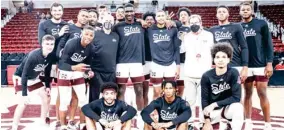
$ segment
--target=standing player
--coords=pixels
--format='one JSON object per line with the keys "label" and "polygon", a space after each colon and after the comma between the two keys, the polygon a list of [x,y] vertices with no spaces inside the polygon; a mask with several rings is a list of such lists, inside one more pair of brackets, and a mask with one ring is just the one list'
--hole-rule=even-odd
{"label": "standing player", "polygon": [[228,67],[233,55],[233,50],[230,44],[226,43],[218,43],[220,44],[215,44],[211,50],[211,55],[216,66],[216,68],[210,70],[203,74],[201,80],[201,95],[202,107],[205,120],[204,123],[203,130],[213,130],[212,125],[210,125],[218,121],[222,118],[229,120],[232,120],[231,124],[232,130],[241,130],[243,123],[243,107],[240,102],[241,96],[241,87],[240,83],[241,83],[238,71],[234,68]]}
{"label": "standing player", "polygon": [[179,47],[180,45],[180,41],[177,36],[178,31],[177,28],[171,28],[168,30],[165,24],[166,18],[166,13],[163,11],[157,11],[156,16],[157,24],[154,25],[147,30],[148,34],[151,51],[152,60],[151,65],[151,79],[150,79],[153,84],[154,88],[154,99],[158,98],[160,96],[161,92],[161,84],[163,80],[173,80],[178,79],[179,75],[179,69],[180,59],[179,55],[180,51]]}
{"label": "standing player", "polygon": [[111,32],[111,30],[114,24],[114,20],[113,16],[109,15],[105,15],[103,20],[102,21],[103,26],[103,30],[99,30],[95,32],[95,37],[92,44],[94,45],[93,53],[92,57],[92,64],[91,69],[96,73],[94,77],[90,79],[90,83],[89,102],[99,99],[100,92],[99,91],[99,87],[105,82],[116,82],[116,69],[117,53],[118,47],[119,37],[115,32]]}
{"label": "standing player", "polygon": [[125,20],[125,16],[124,7],[123,6],[119,6],[116,10],[116,14],[114,15],[116,15],[116,19],[115,24],[116,24]]}
{"label": "standing player", "polygon": [[220,26],[215,26],[209,29],[213,33],[215,42],[226,42],[230,43],[233,48],[233,53],[234,53],[230,66],[235,67],[239,72],[241,77],[241,81],[244,82],[247,77],[248,61],[248,50],[244,35],[243,34],[243,29],[241,25],[236,23],[230,23],[228,20],[229,15],[229,11],[228,7],[227,7],[223,5],[217,7],[217,13],[216,15],[218,19],[219,25]]}
{"label": "standing player", "polygon": [[[52,15],[52,18],[40,23],[38,27],[38,39],[40,44],[42,43],[41,40],[43,36],[47,34],[52,35],[55,37],[55,45],[52,53],[48,55],[47,59],[48,65],[46,68],[45,75],[50,75],[52,68],[53,75],[54,73],[53,77],[57,77],[56,72],[56,67],[52,67],[52,64],[55,64],[58,60],[56,57],[57,48],[60,40],[62,36],[66,33],[68,33],[68,28],[69,28],[66,22],[62,20],[63,12],[63,7],[61,4],[57,3],[53,3],[51,6],[50,10]],[[58,114],[59,108],[59,100],[57,100],[56,105],[56,115],[57,119],[56,126],[58,126],[60,125],[59,120],[59,112]],[[48,79],[46,77],[46,84],[49,85],[48,83],[51,82],[52,78]]]}
{"label": "standing player", "polygon": [[[179,8],[177,15],[178,15],[179,19],[180,20],[176,22],[178,30],[178,37],[181,41],[180,56],[180,76],[178,80],[177,79],[178,91],[178,95],[182,97],[183,96],[184,88],[184,71],[185,55],[186,55],[185,51],[182,46],[186,43],[182,40],[184,40],[183,38],[185,34],[190,32],[189,19],[189,18],[191,15],[191,13],[189,9],[184,7],[183,8]],[[190,44],[190,43],[191,42],[187,43]]]}
{"label": "standing player", "polygon": [[[19,101],[15,111],[14,116],[12,127],[12,130],[16,130],[18,129],[18,125],[25,109],[29,102],[30,96],[28,96],[28,94],[30,95],[35,93],[36,91],[33,90],[39,90],[38,93],[40,97],[42,102],[41,111],[41,118],[40,123],[41,125],[45,125],[49,123],[46,119],[48,111],[49,111],[50,97],[50,86],[43,85],[44,79],[49,77],[49,75],[48,75],[43,78],[44,74],[45,68],[48,64],[49,63],[45,62],[48,55],[53,51],[55,42],[55,38],[50,35],[46,35],[42,38],[41,49],[36,49],[30,52],[18,67],[13,77],[13,81],[16,92],[19,97]],[[18,91],[23,91],[21,92]]]}
{"label": "standing player", "polygon": [[131,120],[135,115],[137,112],[132,106],[128,105],[123,101],[118,100],[116,99],[117,97],[118,87],[115,83],[109,82],[107,82],[101,85],[100,91],[102,94],[102,98],[96,100],[84,106],[83,106],[82,110],[83,112],[86,116],[87,129],[90,130],[97,130],[96,122],[99,122],[104,129],[105,130],[131,130]]}
{"label": "standing player", "polygon": [[[65,47],[66,42],[74,38],[80,38],[83,27],[87,24],[88,20],[88,15],[89,17],[88,11],[85,9],[81,9],[83,10],[80,10],[77,17],[77,21],[75,24],[71,24],[69,25],[69,29],[68,33],[65,33],[63,37],[60,39],[56,55],[57,53],[58,60],[61,56],[63,51],[64,46]],[[72,89],[72,95],[70,111],[70,117],[68,123],[68,128],[71,128],[76,129],[76,126],[74,120],[75,115],[77,107],[78,107],[78,99],[75,92],[73,88]],[[80,112],[80,122],[83,122],[84,117]],[[59,103],[59,93],[57,99]]]}
{"label": "standing player", "polygon": [[[76,38],[72,39],[67,42],[65,47],[61,58],[59,62],[59,66],[58,85],[60,97],[60,103],[59,112],[60,116],[61,128],[62,130],[66,130],[67,129],[66,124],[66,112],[71,99],[72,93],[72,88],[73,88],[79,100],[78,105],[80,108],[87,103],[86,94],[85,96],[86,89],[84,77],[84,75],[89,75],[89,79],[90,78],[95,74],[90,70],[91,55],[92,51],[92,44],[90,44],[94,37],[94,28],[90,26],[85,26],[82,33],[82,38]],[[84,125],[80,122],[80,129]]]}
{"label": "standing player", "polygon": [[244,106],[245,106],[246,129],[252,129],[251,117],[252,111],[252,102],[253,84],[254,80],[256,83],[256,87],[264,117],[265,123],[265,129],[271,129],[270,118],[270,105],[267,97],[266,90],[268,83],[269,79],[273,72],[272,61],[273,63],[273,44],[271,39],[271,35],[266,21],[252,17],[253,13],[253,8],[251,4],[246,3],[242,3],[240,7],[240,14],[242,17],[243,21],[242,25],[244,29],[244,34],[246,38],[248,45],[249,52],[248,77],[244,84],[245,92]]}
{"label": "standing player", "polygon": [[191,124],[190,129],[194,129],[194,125],[195,113],[196,106],[199,106],[199,112],[200,118],[202,113],[200,108],[199,101],[196,99],[200,99],[201,93],[200,81],[203,74],[204,73],[210,69],[212,65],[212,61],[210,53],[211,48],[214,44],[213,34],[210,32],[203,29],[201,16],[199,15],[191,15],[189,19],[191,30],[192,31],[184,35],[183,41],[184,43],[183,48],[186,54],[185,62],[184,67],[184,74],[185,90],[187,94],[183,95],[183,99],[189,102],[190,105],[192,109],[192,116],[188,122]]}
{"label": "standing player", "polygon": [[143,69],[142,63],[144,60],[144,33],[145,31],[140,23],[134,21],[134,5],[127,3],[124,8],[125,12],[125,21],[119,23],[114,26],[114,30],[112,30],[118,34],[120,38],[118,51],[117,60],[116,72],[117,82],[119,86],[119,91],[118,96],[120,100],[124,100],[124,96],[126,88],[126,86],[129,77],[131,78],[136,96],[136,101],[138,113],[138,125],[139,129],[143,124],[140,114],[140,112],[143,108],[144,106],[143,95],[143,86],[142,84],[144,80]]}
{"label": "standing player", "polygon": [[98,22],[99,13],[94,9],[90,9],[89,12],[89,25],[93,27],[97,30],[101,30],[102,28],[102,24]]}
{"label": "standing player", "polygon": [[[191,116],[191,110],[189,104],[184,100],[180,97],[176,95],[177,89],[176,83],[173,81],[163,81],[162,86],[163,92],[163,96],[160,97],[153,101],[146,107],[145,107],[141,113],[142,117],[146,124],[144,130],[152,130],[153,128],[157,130],[165,129],[170,130],[174,129],[179,130],[187,130],[188,128],[187,121]],[[158,122],[156,122],[152,119],[150,115],[154,110],[157,110],[158,112],[159,117]]]}
{"label": "standing player", "polygon": [[[151,60],[152,62],[150,46],[149,40],[148,33],[146,30],[145,32],[144,44],[145,48],[145,62],[143,66],[144,68],[143,67],[144,72],[145,80],[143,83],[143,92],[144,106],[145,108],[148,104],[148,98],[149,84],[150,74]],[[155,13],[151,12],[147,12],[143,14],[143,19],[148,25],[148,27],[150,27],[154,24],[156,23],[155,17]]]}
{"label": "standing player", "polygon": [[110,13],[108,7],[105,5],[100,5],[98,8],[99,17],[98,18],[98,22],[102,23],[102,21],[105,15],[108,15]]}

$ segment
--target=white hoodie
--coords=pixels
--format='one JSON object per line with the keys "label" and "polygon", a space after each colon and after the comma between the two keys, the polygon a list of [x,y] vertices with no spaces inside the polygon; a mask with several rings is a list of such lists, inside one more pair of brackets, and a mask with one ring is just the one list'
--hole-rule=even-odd
{"label": "white hoodie", "polygon": [[184,37],[184,45],[182,46],[184,49],[186,53],[184,68],[184,74],[186,77],[195,78],[201,78],[203,74],[204,73],[208,70],[211,69],[212,63],[211,52],[211,48],[214,44],[213,34],[210,32],[202,29],[197,35],[192,32],[187,33]]}

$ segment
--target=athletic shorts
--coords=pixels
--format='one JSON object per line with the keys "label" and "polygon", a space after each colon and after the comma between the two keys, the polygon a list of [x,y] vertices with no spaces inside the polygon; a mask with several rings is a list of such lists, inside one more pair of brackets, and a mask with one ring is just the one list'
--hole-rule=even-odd
{"label": "athletic shorts", "polygon": [[151,77],[150,82],[152,82],[154,84],[158,84],[162,83],[163,79],[168,80],[174,80],[175,78],[176,68],[176,64],[174,61],[171,65],[167,66],[160,65],[154,62],[151,62],[151,75],[150,75]]}
{"label": "athletic shorts", "polygon": [[269,79],[266,77],[264,72],[265,68],[266,67],[261,67],[257,68],[248,68],[248,79],[247,77],[246,82],[252,82],[254,81],[259,82],[268,82]]}
{"label": "athletic shorts", "polygon": [[120,63],[116,65],[116,73],[117,83],[120,84],[127,84],[128,80],[128,78],[131,78],[133,84],[134,83],[141,83],[145,80],[143,72],[143,67],[142,63]]}
{"label": "athletic shorts", "polygon": [[[44,79],[44,77],[38,77],[34,79],[28,79],[27,82],[27,86],[28,92],[31,92],[38,89],[42,87],[44,87],[44,83],[42,79]],[[13,79],[13,84],[15,89],[15,93],[18,93],[16,92],[22,91],[21,77],[14,75],[13,74],[12,81]]]}

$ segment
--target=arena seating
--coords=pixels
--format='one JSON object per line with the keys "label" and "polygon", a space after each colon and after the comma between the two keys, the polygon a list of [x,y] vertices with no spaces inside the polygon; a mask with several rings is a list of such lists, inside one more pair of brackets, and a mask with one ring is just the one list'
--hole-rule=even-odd
{"label": "arena seating", "polygon": [[284,5],[262,5],[264,6],[259,6],[259,8],[262,14],[273,22],[277,24],[280,24],[283,28],[284,26]]}

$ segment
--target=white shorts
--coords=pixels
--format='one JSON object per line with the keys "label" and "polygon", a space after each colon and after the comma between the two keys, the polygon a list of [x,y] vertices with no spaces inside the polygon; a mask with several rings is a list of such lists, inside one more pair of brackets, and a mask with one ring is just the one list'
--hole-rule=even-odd
{"label": "white shorts", "polygon": [[160,65],[154,62],[151,62],[151,78],[158,78],[171,77],[175,77],[176,69],[176,64],[174,61],[171,65],[167,66]]}
{"label": "white shorts", "polygon": [[174,61],[171,65],[167,66],[160,65],[156,63],[152,62],[151,63],[151,73],[150,78],[151,76],[150,82],[152,82],[154,84],[158,84],[162,83],[163,79],[168,80],[174,80],[176,71],[176,64]]}
{"label": "white shorts", "polygon": [[87,104],[86,87],[84,76],[84,72],[76,71],[71,71],[59,70],[58,73],[59,73],[58,80],[58,84],[60,99],[60,105],[59,109],[62,111],[67,111],[68,107],[69,104],[70,106],[70,102],[72,97],[72,88],[73,88],[78,98],[78,106],[81,107]]}
{"label": "white shorts", "polygon": [[265,67],[261,67],[257,68],[248,68],[248,77],[255,76],[265,76],[264,69],[265,71]]}
{"label": "white shorts", "polygon": [[143,66],[143,74],[146,75],[150,74],[151,70],[150,72],[151,68],[151,61],[146,61],[144,65]]}
{"label": "white shorts", "polygon": [[116,65],[116,73],[117,83],[120,84],[126,84],[128,82],[128,78],[131,78],[133,84],[134,83],[142,83],[144,80],[143,67],[142,63],[120,63]]}
{"label": "white shorts", "polygon": [[[38,77],[34,79],[31,79],[27,80],[27,92],[29,93],[40,88],[44,87],[44,83],[41,81],[39,77]],[[12,78],[13,82],[13,85],[15,89],[15,93],[20,92],[18,91],[22,91],[21,77],[15,75],[14,74]]]}
{"label": "white shorts", "polygon": [[264,69],[265,71],[265,67],[261,67],[257,68],[248,68],[248,77],[246,81],[247,82],[254,82],[252,81],[261,82],[267,82],[270,80],[265,76]]}
{"label": "white shorts", "polygon": [[240,74],[243,67],[231,67],[237,69],[239,73]]}
{"label": "white shorts", "polygon": [[180,63],[180,75],[178,80],[184,80],[185,79],[184,74],[184,63]]}
{"label": "white shorts", "polygon": [[52,65],[51,74],[50,72],[50,77],[57,78],[57,65]]}

